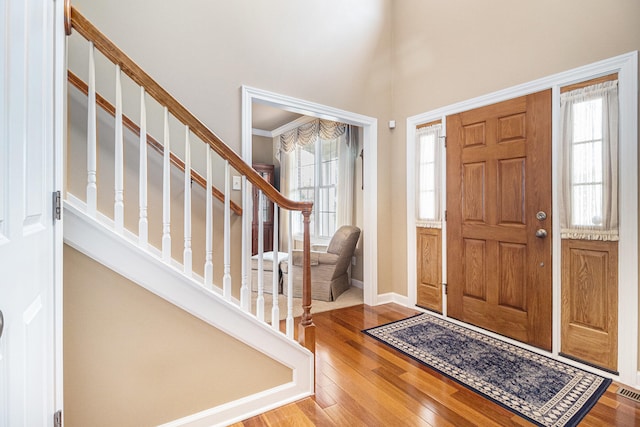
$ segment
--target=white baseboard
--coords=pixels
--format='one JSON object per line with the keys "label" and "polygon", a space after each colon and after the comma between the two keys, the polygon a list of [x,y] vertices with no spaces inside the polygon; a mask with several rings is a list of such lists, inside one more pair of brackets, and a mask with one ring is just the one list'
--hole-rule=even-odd
{"label": "white baseboard", "polygon": [[377,296],[376,305],[384,304],[389,303],[395,303],[403,306],[408,307],[409,305],[408,297],[395,293],[388,293],[384,294],[380,294]]}
{"label": "white baseboard", "polygon": [[355,279],[352,278],[351,280],[351,284],[352,286],[360,289],[364,289],[364,284],[362,281]]}
{"label": "white baseboard", "polygon": [[191,415],[163,424],[157,427],[202,427],[227,426],[277,408],[304,398],[309,396],[305,393],[297,395],[291,392],[294,387],[290,384],[286,384],[256,394]]}

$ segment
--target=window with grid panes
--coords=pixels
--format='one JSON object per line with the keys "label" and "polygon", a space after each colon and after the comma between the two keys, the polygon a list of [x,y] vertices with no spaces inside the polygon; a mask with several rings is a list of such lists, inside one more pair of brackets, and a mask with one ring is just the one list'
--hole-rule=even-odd
{"label": "window with grid panes", "polygon": [[[301,147],[296,147],[293,158],[293,176],[290,193],[295,200],[304,201],[310,201],[314,203],[312,214],[310,220],[310,232],[312,239],[328,239],[336,232],[337,194],[338,156],[338,144],[339,138],[327,140],[318,138],[315,143]],[[302,215],[298,215],[293,221],[293,233],[299,235],[303,233],[303,222]]]}

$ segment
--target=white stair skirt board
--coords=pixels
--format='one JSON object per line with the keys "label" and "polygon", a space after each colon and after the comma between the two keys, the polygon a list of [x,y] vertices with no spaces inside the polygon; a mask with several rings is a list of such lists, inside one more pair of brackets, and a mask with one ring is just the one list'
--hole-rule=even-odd
{"label": "white stair skirt board", "polygon": [[314,355],[305,348],[278,332],[213,291],[205,288],[194,280],[185,276],[180,268],[167,265],[158,257],[139,248],[135,241],[130,241],[83,212],[85,206],[75,206],[67,200],[64,205],[64,242],[153,293],[293,370],[292,382],[171,422],[167,425],[176,426],[225,425],[239,420],[251,414],[256,414],[312,395],[314,391]]}

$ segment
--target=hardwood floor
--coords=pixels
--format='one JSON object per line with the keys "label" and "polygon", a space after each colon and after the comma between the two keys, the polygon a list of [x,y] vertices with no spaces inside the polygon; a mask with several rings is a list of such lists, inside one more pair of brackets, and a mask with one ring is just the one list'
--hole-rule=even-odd
{"label": "hardwood floor", "polygon": [[[361,330],[410,316],[416,311],[392,304],[373,307],[361,305],[313,315],[317,328],[316,395],[235,424],[234,427],[271,426],[528,426],[532,424],[436,372],[363,334]],[[584,427],[601,426],[640,426],[640,405],[616,394],[618,386],[613,383],[579,425]]]}

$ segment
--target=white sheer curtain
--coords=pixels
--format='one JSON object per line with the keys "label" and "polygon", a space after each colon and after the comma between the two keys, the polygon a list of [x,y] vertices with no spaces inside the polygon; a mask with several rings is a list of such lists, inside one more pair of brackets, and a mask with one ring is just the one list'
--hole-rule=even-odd
{"label": "white sheer curtain", "polygon": [[338,164],[337,204],[336,221],[336,229],[343,225],[349,225],[353,224],[354,177],[355,163],[357,148],[352,127],[348,126],[346,132],[341,136],[339,141]]}
{"label": "white sheer curtain", "polygon": [[619,239],[618,224],[618,99],[617,80],[597,84],[561,94],[561,176],[562,182],[560,204],[561,238],[576,239],[615,241]]}
{"label": "white sheer curtain", "polygon": [[[273,156],[279,166],[279,174],[280,190],[284,195],[288,197],[289,179],[291,175],[290,166],[291,162],[287,162],[287,156],[282,153],[280,149],[280,136],[275,136],[273,139]],[[279,227],[279,243],[280,251],[285,252],[289,252],[288,244],[290,221],[290,217],[293,213],[287,210],[280,210],[281,213],[279,217],[280,222]]]}
{"label": "white sheer curtain", "polygon": [[416,130],[416,173],[417,177],[416,194],[416,224],[423,227],[438,228],[442,228],[441,213],[441,183],[442,137],[442,125],[440,123],[428,126]]}

